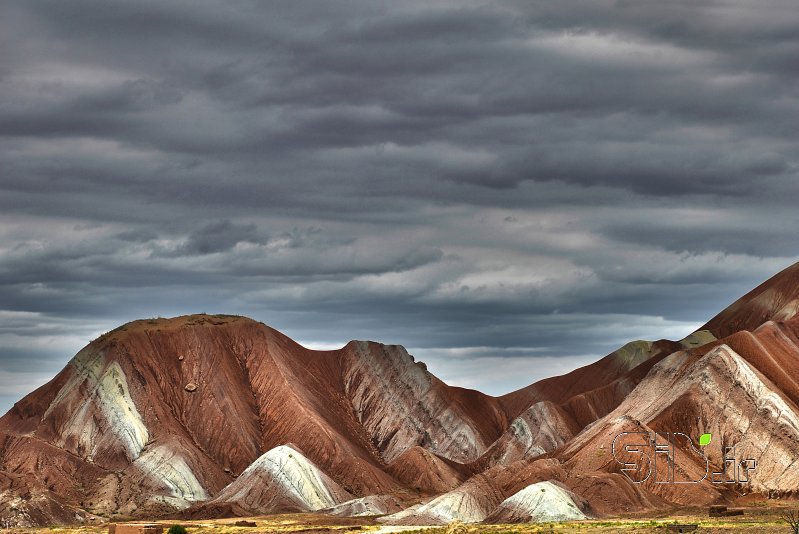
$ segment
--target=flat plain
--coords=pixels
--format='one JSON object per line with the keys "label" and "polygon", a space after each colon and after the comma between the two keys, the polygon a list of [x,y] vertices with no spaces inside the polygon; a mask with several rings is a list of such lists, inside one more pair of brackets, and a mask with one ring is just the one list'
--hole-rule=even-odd
{"label": "flat plain", "polygon": [[[656,517],[632,516],[561,522],[499,525],[473,524],[453,524],[446,526],[394,526],[382,525],[373,518],[338,518],[317,514],[281,514],[246,518],[256,523],[256,527],[240,527],[233,524],[241,518],[189,521],[159,520],[154,522],[162,524],[165,532],[172,524],[180,524],[186,527],[189,534],[263,534],[272,533],[291,534],[356,534],[360,533],[385,534],[402,532],[408,534],[512,534],[557,533],[561,534],[612,533],[640,534],[656,532],[665,533],[670,532],[668,526],[676,524],[698,524],[697,533],[717,534],[724,533],[790,533],[790,528],[782,518],[784,511],[799,510],[799,501],[766,501],[752,503],[742,508],[745,513],[741,516],[714,518],[708,517],[706,509],[689,509],[675,510]],[[105,534],[108,530],[108,523],[75,527],[6,528],[3,532],[24,534]]]}

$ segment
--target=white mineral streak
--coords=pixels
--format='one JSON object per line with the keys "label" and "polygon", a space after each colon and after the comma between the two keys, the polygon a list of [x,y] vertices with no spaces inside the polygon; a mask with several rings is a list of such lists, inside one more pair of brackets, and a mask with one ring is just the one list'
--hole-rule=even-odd
{"label": "white mineral streak", "polygon": [[152,478],[159,482],[169,490],[169,502],[179,508],[187,507],[193,502],[208,499],[208,494],[182,456],[166,445],[150,448],[133,463]]}
{"label": "white mineral streak", "polygon": [[764,309],[771,309],[780,301],[780,293],[776,288],[772,287],[762,292],[752,299],[751,303],[756,305]]}
{"label": "white mineral streak", "polygon": [[[99,444],[108,445],[104,432],[109,432],[116,437],[130,460],[138,458],[149,438],[148,430],[131,397],[126,377],[120,365],[115,361],[107,364],[103,354],[84,349],[72,362],[73,374],[60,390],[45,413],[45,418],[60,405],[71,401],[72,394],[79,395],[87,401],[78,403],[78,408],[72,412],[70,419],[63,426],[59,445],[63,446],[71,438],[76,438],[78,445],[78,450],[86,459],[95,457]],[[104,421],[105,425],[98,424],[98,417]]]}
{"label": "white mineral streak", "polygon": [[785,321],[797,315],[797,311],[799,311],[799,299],[795,299],[790,301],[783,306],[773,315],[773,319],[780,321]]}
{"label": "white mineral streak", "polygon": [[793,299],[785,301],[787,295],[776,288],[772,287],[764,291],[752,299],[751,303],[764,310],[769,310],[771,319],[777,321],[785,321],[795,316],[799,310],[799,300]]}
{"label": "white mineral streak", "polygon": [[[757,375],[747,362],[727,345],[723,345],[714,349],[716,357],[721,356],[727,359],[724,364],[732,372],[735,383],[743,389],[751,402],[756,405],[758,414],[766,414],[783,425],[789,427],[794,438],[799,438],[799,417],[780,395],[768,387]],[[710,374],[705,370],[700,370],[702,377],[707,378]],[[697,374],[696,365],[692,374],[695,378]],[[705,358],[714,356],[709,354]],[[719,360],[715,362],[718,367]]]}
{"label": "white mineral streak", "polygon": [[389,495],[373,495],[354,499],[340,504],[320,511],[320,512],[341,517],[363,517],[368,516],[383,515],[395,512],[401,509],[397,500],[393,497]]}
{"label": "white mineral streak", "polygon": [[[532,429],[526,419],[523,415],[513,421],[508,431],[518,443],[520,451],[519,457],[532,457],[540,455],[546,452],[542,447],[534,444],[534,433],[540,432],[542,428]],[[517,459],[512,451],[506,450],[500,459],[500,463],[505,463],[509,461],[514,461],[510,458]]]}
{"label": "white mineral streak", "polygon": [[390,524],[407,522],[410,518],[427,523],[444,524],[457,520],[467,523],[479,522],[486,518],[491,510],[486,510],[475,495],[471,492],[457,489],[439,496],[425,504],[412,506],[404,511],[378,519],[379,521]]}
{"label": "white mineral streak", "polygon": [[512,422],[505,434],[497,443],[505,443],[498,463],[506,464],[524,458],[532,458],[556,449],[572,436],[567,424],[562,419],[561,415],[551,402],[541,401],[531,406]]}
{"label": "white mineral streak", "polygon": [[222,491],[217,499],[229,502],[246,501],[248,495],[252,489],[252,480],[258,480],[260,472],[268,474],[281,487],[274,489],[275,494],[281,489],[287,495],[291,496],[297,503],[312,511],[330,507],[339,504],[339,500],[330,490],[323,472],[296,450],[289,446],[283,445],[270,450],[257,459],[233,482]]}
{"label": "white mineral streak", "polygon": [[[739,461],[745,458],[754,458],[757,462],[756,469],[752,472],[748,487],[752,491],[793,488],[799,490],[799,477],[794,464],[799,456],[799,417],[794,406],[781,395],[742,357],[725,343],[714,348],[693,364],[684,350],[674,353],[655,365],[647,376],[613,412],[587,429],[569,444],[567,454],[578,449],[621,417],[626,417],[646,424],[668,409],[684,395],[691,395],[708,419],[684,422],[692,427],[670,429],[671,431],[693,433],[712,432],[716,448],[725,434],[736,445],[735,453]],[[764,357],[768,357],[766,348],[760,345]]]}
{"label": "white mineral streak", "polygon": [[500,517],[535,522],[562,521],[587,519],[587,517],[577,506],[568,491],[549,481],[544,481],[530,485],[511,496],[500,504],[494,514],[500,514]]}
{"label": "white mineral streak", "polygon": [[386,462],[390,463],[408,449],[417,444],[449,459],[461,462],[474,460],[482,454],[487,447],[464,414],[437,396],[432,386],[432,377],[400,346],[387,346],[375,355],[366,341],[357,345],[357,358],[345,377],[346,391],[361,422],[376,440]]}
{"label": "white mineral streak", "polygon": [[[654,379],[662,374],[661,382],[670,378],[677,378],[669,383],[663,383],[661,391],[667,392],[648,403],[641,403],[639,397],[649,391],[653,386],[648,379],[642,382],[623,404],[630,408],[629,415],[643,421],[649,421],[693,387],[699,387],[708,398],[716,401],[720,406],[724,406],[727,423],[733,422],[743,430],[751,423],[748,413],[755,415],[766,415],[771,419],[789,428],[792,435],[799,440],[799,417],[783,398],[764,383],[747,362],[725,343],[713,349],[692,365],[689,372],[685,373],[678,372],[685,355],[678,352],[666,358],[655,366],[649,376]],[[744,393],[746,399],[755,409],[749,413],[728,404],[734,394]]]}

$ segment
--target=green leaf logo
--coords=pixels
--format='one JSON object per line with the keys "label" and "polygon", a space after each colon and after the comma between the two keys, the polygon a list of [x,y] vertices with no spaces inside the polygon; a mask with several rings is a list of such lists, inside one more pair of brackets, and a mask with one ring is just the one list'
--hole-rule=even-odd
{"label": "green leaf logo", "polygon": [[709,433],[704,433],[706,434],[702,434],[699,438],[699,445],[703,447],[707,445],[711,442],[712,435]]}

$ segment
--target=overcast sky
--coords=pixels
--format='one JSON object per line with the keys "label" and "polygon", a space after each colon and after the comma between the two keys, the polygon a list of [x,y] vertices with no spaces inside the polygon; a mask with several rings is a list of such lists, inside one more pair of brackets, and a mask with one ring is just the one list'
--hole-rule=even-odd
{"label": "overcast sky", "polygon": [[273,326],[310,347],[336,347],[353,338],[403,344],[445,381],[500,394],[589,362],[634,338],[682,338],[750,288],[798,260],[799,14],[795,0],[424,2],[134,2],[25,0],[0,5],[0,411],[50,378],[92,337],[132,319],[200,312],[244,314]]}

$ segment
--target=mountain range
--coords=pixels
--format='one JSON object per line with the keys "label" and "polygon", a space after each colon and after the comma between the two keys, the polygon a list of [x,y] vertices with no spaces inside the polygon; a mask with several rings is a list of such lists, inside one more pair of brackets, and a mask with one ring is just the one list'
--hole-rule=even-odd
{"label": "mountain range", "polygon": [[[682,340],[633,341],[590,365],[498,397],[444,384],[401,346],[354,340],[337,350],[311,351],[266,325],[244,317],[206,314],[129,322],[89,343],[49,382],[20,400],[0,420],[0,514],[19,526],[85,522],[98,518],[217,517],[315,511],[341,516],[374,515],[391,524],[439,524],[457,520],[468,522],[552,521],[733,502],[752,494],[774,498],[799,491],[799,476],[794,466],[799,456],[799,267],[797,263],[760,285]],[[711,442],[702,446],[697,439],[707,433]]]}

